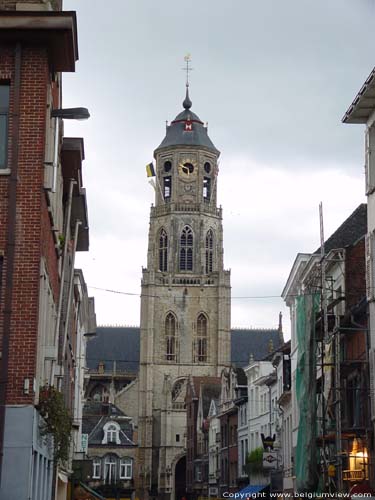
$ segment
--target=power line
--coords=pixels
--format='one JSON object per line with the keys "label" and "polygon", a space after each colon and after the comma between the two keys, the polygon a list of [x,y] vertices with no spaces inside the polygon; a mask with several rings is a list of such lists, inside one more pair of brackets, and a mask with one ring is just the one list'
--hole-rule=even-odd
{"label": "power line", "polygon": [[[107,292],[117,294],[129,296],[154,298],[168,298],[168,295],[148,294],[137,293],[111,289],[87,285],[87,287],[93,289]],[[238,296],[231,296],[228,298],[241,300],[244,299],[248,300],[257,299],[268,299],[283,298],[280,294],[276,295],[260,295]],[[205,299],[218,299],[222,298],[224,299],[229,297],[219,295],[199,297],[195,296],[184,295],[181,297],[174,297],[177,299],[194,299],[198,300]],[[306,292],[298,294],[288,294],[287,297],[293,297],[310,296],[314,295],[323,289],[321,286],[313,286],[318,291],[312,292]],[[365,292],[367,288],[357,288],[346,292],[347,294],[351,294],[355,292]],[[345,298],[345,295],[333,290],[333,292],[337,297],[335,298]],[[325,287],[326,291],[332,292],[332,287]],[[195,285],[193,286],[199,287],[199,285]],[[186,286],[190,286],[188,283]]]}

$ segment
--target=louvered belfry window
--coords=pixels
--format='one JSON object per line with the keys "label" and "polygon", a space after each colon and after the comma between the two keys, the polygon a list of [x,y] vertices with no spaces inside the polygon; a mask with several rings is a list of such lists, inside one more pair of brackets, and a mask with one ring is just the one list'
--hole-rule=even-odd
{"label": "louvered belfry window", "polygon": [[205,268],[206,274],[212,273],[213,269],[213,234],[212,230],[209,230],[206,235],[205,248]]}
{"label": "louvered belfry window", "polygon": [[160,233],[159,242],[159,270],[163,272],[166,272],[168,267],[167,260],[168,262],[168,237],[166,232],[163,228]]}
{"label": "louvered belfry window", "polygon": [[176,361],[176,321],[175,317],[172,313],[168,313],[166,317],[165,324],[166,351],[166,361]]}
{"label": "louvered belfry window", "polygon": [[207,319],[204,314],[200,314],[197,319],[197,327],[196,350],[196,360],[199,362],[207,362]]}
{"label": "louvered belfry window", "polygon": [[179,264],[180,271],[193,271],[193,233],[190,227],[186,226],[183,230],[181,234],[180,241],[180,266]]}

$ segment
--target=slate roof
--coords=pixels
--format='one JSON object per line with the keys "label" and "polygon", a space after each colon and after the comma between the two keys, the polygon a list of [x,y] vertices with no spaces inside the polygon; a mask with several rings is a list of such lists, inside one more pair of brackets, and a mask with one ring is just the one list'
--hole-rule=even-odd
{"label": "slate roof", "polygon": [[[176,117],[167,128],[166,136],[155,152],[163,148],[174,146],[201,146],[209,149],[219,154],[219,152],[214,145],[208,135],[207,130],[203,123],[197,115],[190,110],[191,104],[187,91],[187,95],[183,103],[184,110],[176,116]],[[186,121],[192,122],[192,130],[186,131],[185,126]]]}
{"label": "slate roof", "polygon": [[[137,373],[139,366],[140,340],[140,327],[121,327],[103,326],[97,328],[95,337],[88,341],[86,355],[88,368],[96,370],[100,361],[104,362],[106,371],[111,371],[113,367],[113,361],[116,361],[116,369]],[[247,366],[251,353],[255,360],[260,360],[265,358],[269,354],[270,340],[274,350],[281,346],[280,337],[278,329],[231,329],[231,361],[234,366],[241,367]]]}
{"label": "slate roof", "polygon": [[234,366],[243,368],[248,365],[251,354],[256,361],[264,359],[269,353],[271,345],[273,350],[277,349],[281,344],[279,330],[277,329],[231,329],[231,361]]}
{"label": "slate roof", "polygon": [[87,367],[90,369],[97,369],[99,362],[103,361],[105,365],[105,371],[112,371],[113,367],[113,361],[116,361],[116,370],[121,371],[125,371],[138,373],[140,350],[140,327],[110,327],[97,327],[96,336],[89,340],[87,344],[86,355]]}
{"label": "slate roof", "polygon": [[[327,253],[334,249],[344,248],[355,243],[367,233],[367,204],[360,204],[356,209],[341,225],[325,242],[325,252]],[[314,253],[320,253],[320,246]]]}
{"label": "slate roof", "polygon": [[[94,446],[101,445],[104,435],[103,426],[109,421],[116,421],[120,427],[119,437],[122,446],[132,446],[135,444],[132,439],[133,437],[133,429],[130,420],[125,418],[126,416],[118,407],[112,404],[104,404],[100,402],[89,402],[83,406],[82,432],[88,434],[89,445]],[[105,413],[103,416],[103,407],[105,407]]]}

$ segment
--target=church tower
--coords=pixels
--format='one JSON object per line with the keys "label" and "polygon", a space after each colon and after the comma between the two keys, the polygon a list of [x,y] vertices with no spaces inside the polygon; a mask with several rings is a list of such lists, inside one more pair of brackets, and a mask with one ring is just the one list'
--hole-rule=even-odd
{"label": "church tower", "polygon": [[191,111],[188,82],[182,110],[167,128],[165,138],[154,152],[156,180],[155,187],[155,205],[151,207],[147,262],[147,268],[143,269],[141,301],[141,341],[139,387],[139,432],[140,498],[157,497],[167,500],[178,500],[185,495],[186,453],[185,446],[186,414],[184,401],[188,376],[220,376],[221,370],[230,364],[230,272],[223,268],[223,245],[222,212],[217,206],[218,161],[220,153],[208,137],[207,128],[198,116]]}

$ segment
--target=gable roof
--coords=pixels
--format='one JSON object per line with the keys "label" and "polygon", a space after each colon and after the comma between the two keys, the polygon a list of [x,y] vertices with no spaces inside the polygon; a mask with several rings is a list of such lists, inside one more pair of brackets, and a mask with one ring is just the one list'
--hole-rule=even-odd
{"label": "gable roof", "polygon": [[[331,250],[343,248],[353,244],[363,237],[367,232],[367,204],[363,203],[358,206],[354,211],[339,227],[325,242],[325,251],[326,255]],[[320,253],[320,246],[314,253]]]}
{"label": "gable roof", "polygon": [[125,414],[116,406],[110,403],[104,405],[100,402],[89,402],[83,406],[82,428],[82,432],[88,434],[88,441],[89,445],[94,446],[101,445],[104,436],[104,432],[103,428],[107,422],[113,421],[119,425],[120,429],[119,436],[121,444],[115,446],[134,446],[133,437],[133,429],[130,418],[127,418]]}
{"label": "gable roof", "polygon": [[215,381],[205,382],[201,383],[201,392],[202,402],[203,418],[207,418],[212,400],[215,400],[219,398],[221,390],[221,379],[217,377]]}
{"label": "gable roof", "polygon": [[[137,373],[139,368],[140,344],[140,327],[126,327],[98,326],[96,332],[96,336],[87,342],[86,358],[88,368],[92,370],[96,370],[100,362],[104,362],[106,371],[112,371],[114,361],[116,361],[116,370]],[[242,367],[247,366],[251,353],[255,360],[260,360],[267,356],[272,342],[273,350],[278,348],[281,344],[281,336],[278,329],[231,329],[231,364],[237,367]]]}

